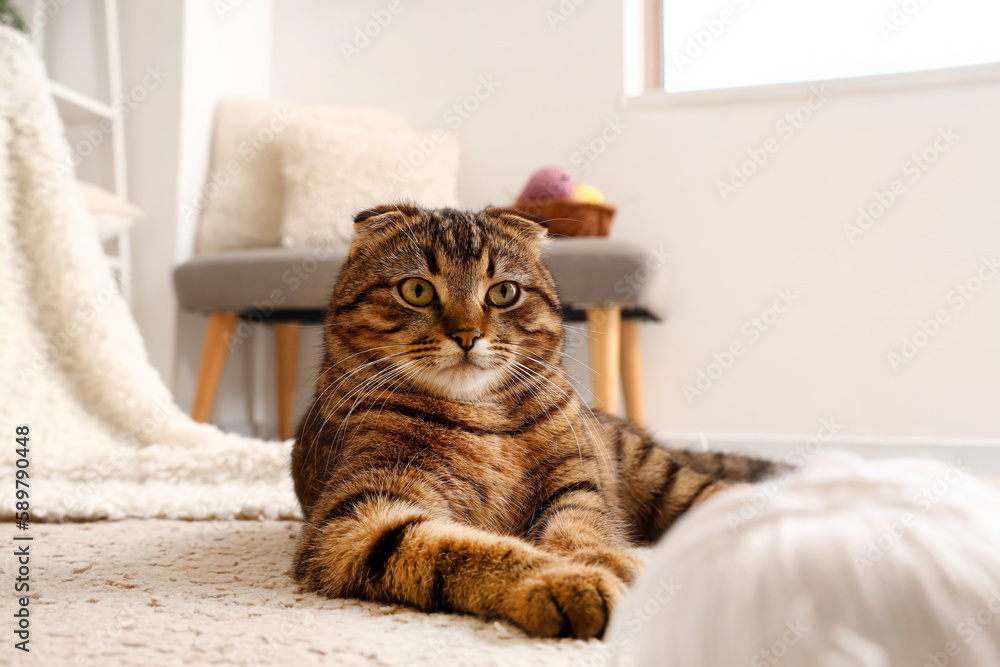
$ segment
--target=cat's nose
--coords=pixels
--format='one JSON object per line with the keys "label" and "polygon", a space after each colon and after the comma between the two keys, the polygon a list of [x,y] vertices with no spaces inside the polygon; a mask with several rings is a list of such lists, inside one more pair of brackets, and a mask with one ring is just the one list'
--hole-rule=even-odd
{"label": "cat's nose", "polygon": [[466,329],[449,332],[449,336],[459,344],[465,351],[469,351],[473,346],[476,340],[482,337],[482,332],[477,329]]}

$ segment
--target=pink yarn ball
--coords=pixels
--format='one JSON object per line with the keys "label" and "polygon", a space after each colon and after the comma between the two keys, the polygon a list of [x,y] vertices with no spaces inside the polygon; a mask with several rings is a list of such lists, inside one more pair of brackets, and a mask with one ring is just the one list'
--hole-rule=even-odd
{"label": "pink yarn ball", "polygon": [[564,170],[558,167],[545,167],[533,173],[520,195],[520,199],[529,200],[552,198],[571,198],[575,187],[572,177]]}

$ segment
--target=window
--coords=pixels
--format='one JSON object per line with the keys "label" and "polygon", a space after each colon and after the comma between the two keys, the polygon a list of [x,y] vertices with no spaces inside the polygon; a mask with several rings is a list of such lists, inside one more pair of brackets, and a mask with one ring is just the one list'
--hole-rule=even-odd
{"label": "window", "polygon": [[673,93],[910,72],[1000,62],[1000,3],[996,0],[717,0],[649,0],[645,7],[645,39],[653,39],[659,31],[659,49],[645,49],[646,62],[645,89],[658,88]]}

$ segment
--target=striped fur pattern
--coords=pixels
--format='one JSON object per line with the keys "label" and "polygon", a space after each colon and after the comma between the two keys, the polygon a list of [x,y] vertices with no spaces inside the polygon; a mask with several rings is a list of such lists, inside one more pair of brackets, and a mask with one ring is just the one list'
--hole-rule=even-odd
{"label": "striped fur pattern", "polygon": [[322,594],[408,604],[426,611],[450,610],[511,621],[533,635],[587,638],[602,635],[612,610],[640,565],[626,550],[640,541],[657,539],[683,512],[731,484],[756,480],[774,471],[771,463],[740,456],[670,450],[637,427],[608,414],[590,411],[577,397],[561,364],[563,337],[559,302],[551,276],[541,261],[546,229],[514,209],[488,208],[478,214],[403,206],[376,208],[358,215],[354,242],[333,293],[324,332],[325,358],[312,406],[299,425],[291,469],[306,521],[293,573],[305,588]]}

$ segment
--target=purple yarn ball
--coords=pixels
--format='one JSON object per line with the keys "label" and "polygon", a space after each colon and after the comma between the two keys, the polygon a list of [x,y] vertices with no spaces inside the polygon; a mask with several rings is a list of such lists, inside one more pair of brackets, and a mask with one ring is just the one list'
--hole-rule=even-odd
{"label": "purple yarn ball", "polygon": [[558,167],[545,167],[534,172],[521,193],[520,198],[526,200],[531,200],[551,198],[571,198],[575,187],[572,177],[564,170]]}

